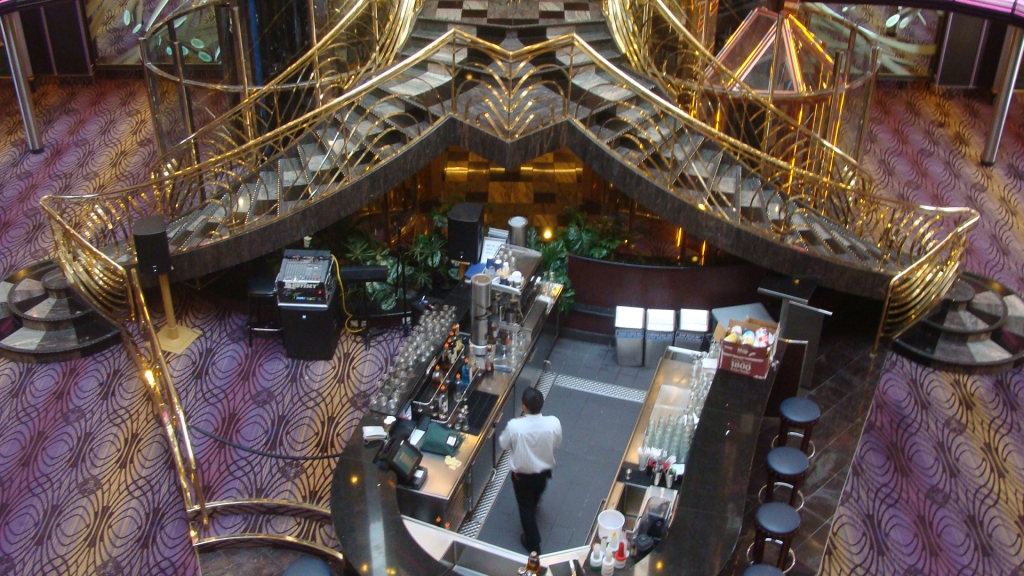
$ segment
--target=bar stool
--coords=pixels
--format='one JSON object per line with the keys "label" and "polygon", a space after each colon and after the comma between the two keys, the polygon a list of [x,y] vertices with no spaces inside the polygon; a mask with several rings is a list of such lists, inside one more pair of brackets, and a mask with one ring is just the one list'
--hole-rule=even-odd
{"label": "bar stool", "polygon": [[[814,426],[820,418],[821,411],[817,404],[805,397],[792,397],[782,401],[779,408],[780,416],[780,426],[778,435],[773,442],[773,446],[786,446],[788,438],[791,434],[801,436],[800,450],[812,458],[815,453],[814,445],[811,441],[811,436]],[[800,432],[792,432],[789,428],[797,428]]]}
{"label": "bar stool", "polygon": [[777,567],[765,564],[753,564],[744,571],[742,576],[782,576],[784,573],[779,569]]}
{"label": "bar stool", "polygon": [[799,489],[802,482],[807,475],[809,467],[809,461],[806,455],[796,448],[784,446],[772,449],[768,454],[766,459],[767,469],[767,483],[758,498],[763,502],[773,502],[776,484],[780,484],[791,488],[789,505],[798,511],[804,506],[804,498]]}
{"label": "bar stool", "polygon": [[279,312],[276,305],[276,279],[267,276],[257,275],[250,280],[248,291],[248,316],[246,328],[248,332],[249,343],[251,347],[254,332],[267,333],[278,333],[283,330],[280,319]]}
{"label": "bar stool", "polygon": [[761,505],[756,514],[756,537],[754,542],[748,550],[747,559],[753,564],[764,564],[765,544],[769,540],[780,545],[780,551],[775,566],[784,572],[792,568],[795,563],[795,556],[791,549],[792,540],[799,529],[801,523],[799,514],[792,507],[782,503],[770,502]]}

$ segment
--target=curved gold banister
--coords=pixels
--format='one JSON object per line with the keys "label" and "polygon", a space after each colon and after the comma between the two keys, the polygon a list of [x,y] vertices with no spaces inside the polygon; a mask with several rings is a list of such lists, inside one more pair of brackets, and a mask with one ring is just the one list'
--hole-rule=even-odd
{"label": "curved gold banister", "polygon": [[[920,207],[863,193],[855,166],[840,161],[842,180],[820,175],[787,159],[767,156],[743,140],[726,135],[623,73],[576,35],[568,35],[510,52],[456,29],[449,31],[409,58],[284,123],[232,148],[233,134],[201,130],[191,142],[221,141],[212,155],[186,162],[191,143],[182,144],[178,157],[164,157],[151,182],[122,190],[75,197],[47,196],[40,202],[53,227],[59,261],[70,281],[101,313],[120,324],[133,357],[147,378],[169,443],[187,509],[205,522],[206,512],[200,470],[190,442],[185,414],[164,360],[134,271],[129,275],[124,268],[133,262],[131,226],[136,217],[157,213],[172,218],[171,227],[178,231],[188,222],[204,222],[215,228],[207,243],[253,229],[345,189],[452,116],[508,141],[562,121],[569,121],[639,174],[708,214],[784,244],[799,241],[791,232],[799,219],[815,219],[868,243],[878,253],[859,267],[893,275],[879,338],[896,334],[946,291],[956,275],[968,233],[979,217],[972,209]],[[323,158],[304,161],[305,188],[291,207],[261,199],[250,179],[303,144],[319,150]],[[778,223],[760,223],[745,215],[736,192],[730,200],[720,191],[720,168],[727,159],[731,168],[753,181],[764,204],[776,206]],[[198,243],[175,245],[176,253],[202,245]],[[148,359],[131,335],[148,344]],[[420,74],[425,66],[435,76],[429,79]],[[617,111],[606,120],[608,105]],[[256,208],[257,199],[272,207]]]}
{"label": "curved gold banister", "polygon": [[[318,122],[358,102],[365,95],[435,55],[449,43],[454,53],[460,43],[482,50],[496,60],[524,62],[543,52],[569,48],[613,77],[614,82],[656,108],[653,114],[714,140],[725,147],[742,163],[753,169],[767,182],[789,190],[793,199],[802,197],[816,199],[811,205],[819,210],[827,204],[830,212],[840,216],[843,226],[857,221],[862,231],[880,233],[876,226],[870,225],[871,218],[861,209],[865,204],[903,206],[899,203],[870,197],[858,192],[856,188],[836,183],[775,158],[768,158],[746,143],[718,133],[651,92],[628,76],[620,72],[578,38],[567,36],[511,52],[453,30],[404,62],[387,70],[372,81],[355,88],[347,94],[226,154],[178,171],[168,178],[153,182],[153,187],[165,190],[174,197],[194,195],[197,188],[212,186],[212,192],[229,195],[218,201],[225,210],[232,205],[234,190],[240,180],[238,174],[250,174],[280,152],[280,142],[290,142],[293,134],[307,133]],[[498,134],[509,139],[521,135],[524,127],[502,126],[502,120],[507,123],[512,117],[507,103],[490,98],[485,101],[491,112],[484,116]],[[492,93],[498,100],[506,99],[524,85],[521,78],[516,86],[502,87],[502,94]],[[652,179],[670,187],[674,176],[666,173],[657,174],[647,170]],[[717,216],[737,220],[735,213],[725,206],[715,205]],[[493,81],[499,85],[511,70],[507,65],[504,73],[486,71]],[[250,221],[226,221],[226,230],[248,228]],[[454,109],[442,98],[434,121]],[[353,178],[350,174],[329,183],[341,187]],[[448,71],[454,85],[459,73],[457,67]],[[104,244],[124,243],[124,237],[109,239]],[[813,192],[823,188],[829,190],[829,194],[816,196]],[[466,116],[471,102],[466,100],[462,115]],[[638,125],[632,128],[638,134],[647,130]],[[188,202],[177,201],[172,206],[187,206]],[[659,154],[655,149],[645,153],[648,157]],[[546,115],[557,116],[558,112],[553,108]],[[202,183],[198,180],[200,173],[208,176]],[[888,246],[900,249],[900,244],[891,242]],[[640,118],[650,125],[653,118]],[[355,133],[347,135],[347,139],[358,138]],[[181,215],[172,209],[171,217]],[[457,101],[461,94],[457,92],[453,95]],[[896,261],[899,268],[906,263]],[[58,202],[74,201],[64,198]]]}

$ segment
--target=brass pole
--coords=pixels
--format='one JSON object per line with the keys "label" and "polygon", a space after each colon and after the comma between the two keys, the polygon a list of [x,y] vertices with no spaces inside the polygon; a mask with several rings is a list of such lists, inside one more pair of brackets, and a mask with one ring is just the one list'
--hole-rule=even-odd
{"label": "brass pole", "polygon": [[[247,102],[250,94],[249,65],[246,57],[245,46],[242,30],[242,19],[238,6],[231,6],[231,15],[235,49],[235,66],[238,72],[238,77],[242,88],[243,102]],[[248,141],[255,139],[255,121],[252,107],[247,105],[243,117],[244,128]]]}
{"label": "brass pole", "polygon": [[170,290],[167,274],[159,274],[159,281],[164,308],[167,319],[168,337],[171,340],[176,340],[179,338],[178,327],[176,320]]}
{"label": "brass pole", "polygon": [[319,49],[315,48],[318,42],[318,37],[316,23],[316,14],[313,0],[307,0],[307,4],[310,22],[311,45],[315,50],[313,58],[313,69],[314,87],[317,106],[323,104],[323,98],[321,82],[321,75],[319,63]]}
{"label": "brass pole", "polygon": [[144,82],[151,96],[147,98],[155,131],[158,156],[163,156],[166,152],[165,133],[160,123],[160,117],[157,112],[158,103],[154,100],[157,91],[153,82],[151,73],[148,66],[149,62],[144,43],[144,38],[140,37],[138,45],[142,67]]}
{"label": "brass pole", "polygon": [[866,91],[863,113],[858,140],[854,154],[854,157],[857,162],[861,161],[863,151],[863,147],[867,132],[868,125],[871,115],[871,104],[873,99],[877,78],[877,70],[880,53],[880,49],[877,45],[872,47],[871,53],[870,74],[871,74]]}

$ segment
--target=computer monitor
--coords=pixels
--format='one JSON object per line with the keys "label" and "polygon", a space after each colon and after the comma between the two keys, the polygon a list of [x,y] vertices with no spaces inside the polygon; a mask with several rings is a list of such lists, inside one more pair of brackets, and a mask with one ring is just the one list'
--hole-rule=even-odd
{"label": "computer monitor", "polygon": [[406,440],[402,440],[400,444],[392,451],[388,458],[388,465],[396,474],[400,483],[406,484],[410,483],[414,476],[415,472],[421,461],[422,457],[420,450]]}

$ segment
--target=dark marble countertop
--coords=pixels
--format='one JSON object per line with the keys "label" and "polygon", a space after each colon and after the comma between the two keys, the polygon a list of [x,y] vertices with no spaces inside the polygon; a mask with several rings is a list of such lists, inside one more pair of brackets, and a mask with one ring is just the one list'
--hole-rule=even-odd
{"label": "dark marble countertop", "polygon": [[[763,381],[719,370],[710,389],[692,445],[686,472],[683,477],[675,517],[666,537],[650,554],[631,569],[616,571],[623,574],[689,574],[714,575],[725,565],[737,543],[741,527],[747,487],[762,416],[774,378],[774,371]],[[437,561],[421,548],[407,531],[398,508],[395,477],[392,472],[380,469],[373,461],[380,443],[366,445],[356,436],[347,446],[338,462],[331,488],[331,507],[334,526],[342,551],[351,567],[362,576],[427,576],[448,573],[449,567]],[[371,413],[364,418],[360,425],[379,425],[382,417]]]}

